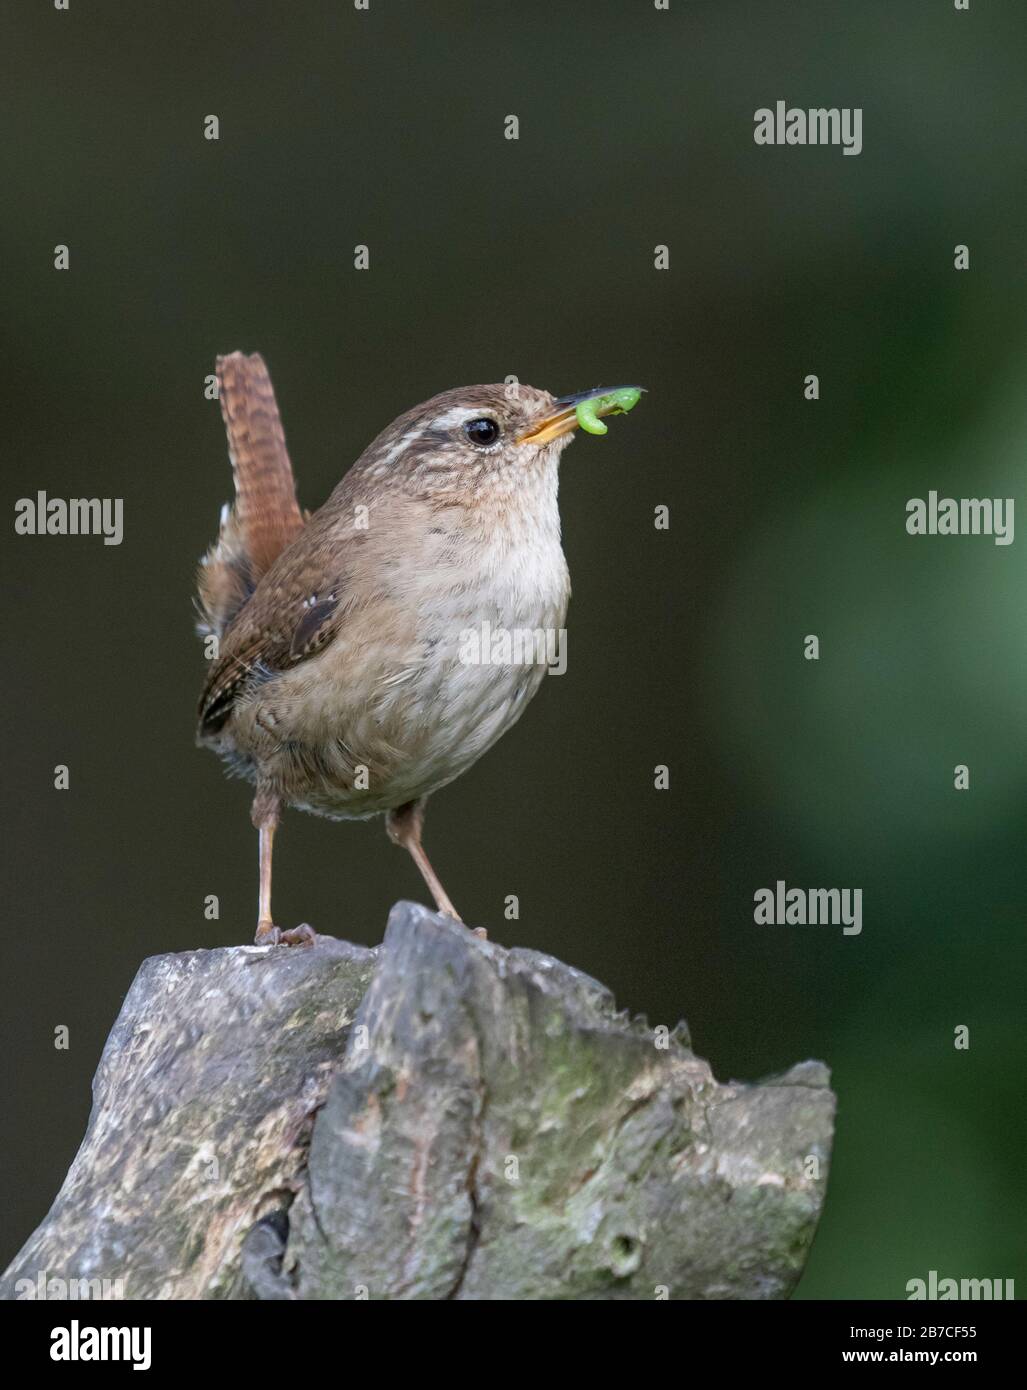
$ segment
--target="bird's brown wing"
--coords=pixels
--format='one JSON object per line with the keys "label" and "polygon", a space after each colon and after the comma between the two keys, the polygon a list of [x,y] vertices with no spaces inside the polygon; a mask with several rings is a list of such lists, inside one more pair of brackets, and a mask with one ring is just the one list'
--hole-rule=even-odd
{"label": "bird's brown wing", "polygon": [[[303,535],[302,542],[290,548],[263,581],[225,636],[219,657],[210,672],[199,703],[199,737],[215,734],[225,723],[238,696],[256,683],[291,669],[323,649],[336,633],[345,609],[345,580],[325,584],[323,565],[316,564],[317,549],[314,526]],[[320,592],[314,588],[314,575],[320,575]]]}
{"label": "bird's brown wing", "polygon": [[227,436],[236,494],[233,506],[223,510],[219,537],[201,564],[198,583],[204,630],[223,635],[264,576],[305,525],[297,500],[294,477],[271,381],[264,361],[258,353],[247,356],[238,352],[216,359],[220,404]]}

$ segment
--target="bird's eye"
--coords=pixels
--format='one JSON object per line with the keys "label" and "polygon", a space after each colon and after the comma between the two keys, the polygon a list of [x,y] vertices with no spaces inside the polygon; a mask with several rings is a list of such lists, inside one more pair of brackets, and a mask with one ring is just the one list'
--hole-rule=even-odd
{"label": "bird's eye", "polygon": [[495,442],[500,433],[500,427],[496,421],[488,417],[482,417],[468,421],[464,426],[465,433],[473,444],[480,446],[488,446]]}

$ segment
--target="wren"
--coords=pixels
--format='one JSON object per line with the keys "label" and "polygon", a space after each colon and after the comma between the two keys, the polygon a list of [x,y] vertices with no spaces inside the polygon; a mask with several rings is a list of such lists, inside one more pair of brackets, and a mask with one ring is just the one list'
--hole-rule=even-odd
{"label": "wren", "polygon": [[284,931],[274,924],[271,908],[272,843],[284,806],[344,821],[384,814],[389,838],[410,852],[440,912],[461,921],[420,841],[426,798],[464,772],[520,717],[547,672],[544,649],[519,662],[468,661],[466,633],[480,629],[550,633],[562,629],[570,593],[557,504],[559,461],[577,426],[632,407],[639,388],[604,388],[560,398],[524,385],[479,385],[444,391],[401,415],[367,447],[317,512],[301,512],[272,384],[261,356],[236,353],[217,360],[217,378],[235,485],[235,503],[222,509],[220,534],[199,568],[200,632],[216,636],[216,652],[200,698],[197,740],[256,786],[251,816],[259,838],[258,944],[301,944],[315,939],[307,924]]}

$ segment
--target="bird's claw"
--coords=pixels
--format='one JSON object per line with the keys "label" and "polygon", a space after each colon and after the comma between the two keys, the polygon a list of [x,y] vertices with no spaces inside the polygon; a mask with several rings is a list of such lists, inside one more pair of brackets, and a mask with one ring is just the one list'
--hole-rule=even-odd
{"label": "bird's claw", "polygon": [[273,923],[260,922],[258,925],[254,940],[255,944],[263,946],[291,945],[313,945],[316,941],[316,934],[311,926],[305,923],[284,931]]}

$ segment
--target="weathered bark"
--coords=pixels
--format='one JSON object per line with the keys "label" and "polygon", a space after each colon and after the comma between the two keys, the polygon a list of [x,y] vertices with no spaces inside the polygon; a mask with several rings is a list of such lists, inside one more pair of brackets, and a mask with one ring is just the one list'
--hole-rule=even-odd
{"label": "weathered bark", "polygon": [[374,952],[323,936],[313,948],[231,948],[152,958],[139,971],[102,1055],[86,1137],[50,1213],[5,1274],[0,1293],[13,1298],[40,1277],[121,1280],[127,1298],[397,1299],[776,1298],[788,1296],[802,1270],[823,1200],[835,1105],[823,1065],[807,1062],[762,1085],[717,1084],[680,1027],[668,1037],[617,1011],[607,989],[545,954],[500,947],[412,903],[393,908],[383,945]]}

